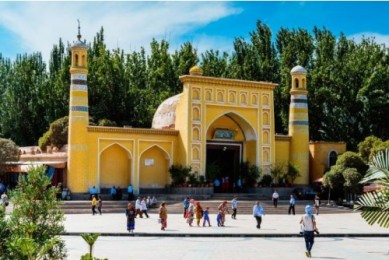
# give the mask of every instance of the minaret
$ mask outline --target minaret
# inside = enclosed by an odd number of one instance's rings
[[[308,109],[307,96],[308,92],[306,88],[306,77],[307,71],[301,66],[296,66],[291,71],[292,83],[292,87],[290,92],[291,98],[289,113],[289,136],[291,136],[290,154],[291,162],[295,164],[298,168],[301,176],[296,179],[295,184],[309,184],[309,130]]]
[[[70,70],[71,78],[70,92],[69,111],[68,145],[68,163],[67,182],[71,192],[79,193],[87,190],[89,185],[96,185],[96,183],[87,183],[88,173],[88,159],[87,155],[88,151],[87,140],[87,128],[89,121],[89,117],[87,77],[88,72],[87,65],[87,48],[86,41],[81,41],[80,26],[78,21],[78,30],[77,41],[75,41],[71,48],[72,53]]]

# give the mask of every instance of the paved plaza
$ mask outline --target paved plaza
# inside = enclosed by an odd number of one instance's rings
[[[252,259],[305,259],[305,248],[303,238],[299,236],[299,221],[302,215],[264,215],[262,229],[256,229],[256,220],[250,215],[238,215],[236,221],[228,217],[224,227],[215,226],[216,216],[211,214],[211,227],[189,227],[182,215],[172,214],[168,215],[168,227],[166,231],[160,231],[157,214],[150,214],[150,218],[136,219],[136,226],[134,234],[129,234],[126,230],[126,218],[124,214],[110,214],[96,215],[82,214],[66,215],[65,227],[67,234],[63,237],[66,242],[68,253],[68,259],[78,259],[89,250],[87,245],[78,234],[90,232],[102,233],[95,245],[94,253],[96,257],[112,259]],[[317,216],[318,227],[321,233],[316,238],[312,258],[323,259],[389,259],[389,230],[375,226],[369,226],[361,217],[359,213],[351,213],[347,214],[325,214]]]

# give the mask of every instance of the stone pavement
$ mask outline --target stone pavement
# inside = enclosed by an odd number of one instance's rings
[[[66,215],[65,228],[67,232],[63,237],[68,254],[68,260],[78,259],[88,251],[88,246],[78,234],[89,232],[102,233],[95,244],[93,252],[95,257],[111,259],[155,259],[184,260],[225,259],[231,260],[286,259],[306,259],[304,239],[298,235],[300,215],[264,215],[262,229],[256,229],[256,220],[250,215],[238,215],[237,220],[233,220],[228,216],[225,227],[216,227],[215,215],[211,213],[211,227],[189,227],[182,215],[174,214],[168,215],[168,226],[166,231],[161,232],[157,214],[150,214],[150,218],[136,219],[136,228],[134,234],[129,234],[126,230],[126,219],[124,214],[106,214],[100,215],[82,214]],[[375,226],[369,226],[361,217],[359,213],[321,214],[317,218],[320,235],[315,238],[315,242],[312,252],[312,258],[321,259],[327,259],[378,260],[389,259],[389,230]]]
[[[81,214],[66,215],[65,227],[66,233],[63,235],[78,235],[82,233],[99,233],[103,236],[205,236],[213,237],[217,236],[226,237],[264,237],[268,236],[275,237],[297,237],[299,232],[301,215],[264,215],[261,229],[257,229],[255,219],[250,215],[237,215],[237,219],[233,220],[229,215],[226,219],[225,227],[218,227],[216,224],[216,214],[210,214],[211,223],[212,227],[189,227],[182,215],[176,214],[169,214],[167,230],[161,232],[157,214],[149,214],[150,218],[136,218],[135,230],[133,234],[128,233],[126,229],[126,218],[124,213],[122,214],[105,214],[101,215]],[[352,213],[346,214],[320,214],[317,218],[317,225],[320,232],[319,236],[336,237],[362,236],[367,237],[389,237],[389,229],[382,228],[376,225],[370,226],[361,218],[360,213]]]

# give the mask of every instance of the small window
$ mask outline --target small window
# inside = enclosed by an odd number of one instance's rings
[[[329,155],[329,167],[330,167],[336,164],[337,159],[338,155],[335,151],[332,151]]]
[[[297,79],[295,79],[295,88],[299,88],[299,80]]]

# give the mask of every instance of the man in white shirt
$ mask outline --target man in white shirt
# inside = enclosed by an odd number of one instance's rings
[[[272,198],[274,207],[277,208],[278,203],[279,195],[275,189],[272,196]]]
[[[304,233],[304,238],[306,246],[306,255],[307,257],[311,257],[311,252],[314,242],[314,232],[318,233],[316,225],[316,220],[313,214],[312,213],[312,209],[310,205],[306,205],[305,210],[306,214],[301,218],[300,222],[303,226]]]

